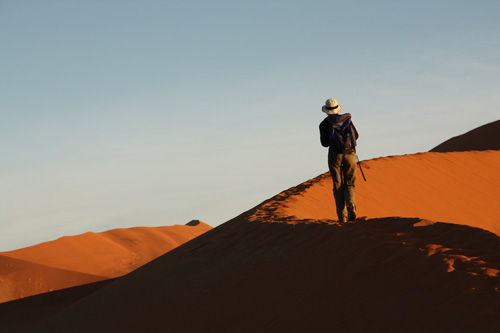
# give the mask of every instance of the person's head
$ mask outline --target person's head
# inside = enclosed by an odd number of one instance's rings
[[[329,99],[324,103],[326,104],[322,107],[322,111],[327,114],[332,115],[340,113],[340,112],[342,109],[342,108],[338,103],[336,99]]]

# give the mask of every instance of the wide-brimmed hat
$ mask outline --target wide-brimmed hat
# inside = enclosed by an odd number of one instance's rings
[[[342,110],[342,108],[338,103],[336,99],[329,99],[324,103],[326,104],[322,107],[322,111],[330,115],[337,114]]]

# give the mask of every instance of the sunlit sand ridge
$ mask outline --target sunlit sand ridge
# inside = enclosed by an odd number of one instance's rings
[[[467,152],[427,153],[381,158],[363,162],[367,183],[359,179],[357,189],[358,215],[363,216],[356,223],[340,224],[335,220],[329,175],[325,174],[286,190],[252,209],[104,286],[93,287],[85,292],[79,288],[41,295],[0,305],[0,319],[11,329],[30,328],[37,332],[70,331],[76,328],[82,331],[261,332],[329,332],[333,331],[378,332],[469,331],[496,332],[500,326],[500,240],[499,200],[500,176],[497,172],[500,161],[500,151],[471,151]],[[21,309],[25,309],[23,320],[6,319]],[[38,315],[40,307],[48,311],[46,316]]]
[[[117,229],[99,233],[88,233],[76,236],[65,237],[52,241],[13,251],[0,253],[0,278],[3,283],[0,292],[0,302],[97,281],[121,276],[135,269],[210,229],[212,228],[202,222],[193,222],[189,225],[180,225],[164,227],[141,227],[126,229]]]

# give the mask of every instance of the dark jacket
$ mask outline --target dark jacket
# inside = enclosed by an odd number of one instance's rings
[[[330,145],[330,131],[332,130],[332,126],[330,123],[329,118],[332,119],[335,124],[340,127],[345,126],[351,119],[351,115],[348,113],[345,114],[329,115],[321,122],[319,127],[320,131],[320,139],[322,146],[332,148]],[[357,141],[359,135],[354,125],[351,120],[352,133]],[[348,153],[352,151],[344,151],[344,153]]]

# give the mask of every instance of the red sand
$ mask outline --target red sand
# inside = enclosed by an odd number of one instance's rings
[[[106,279],[106,277],[87,274],[50,267],[5,256],[0,255],[0,281],[2,282],[0,292],[0,302],[3,302],[53,290],[71,287],[75,285],[88,283]]]
[[[356,198],[358,207],[358,215],[370,218],[391,216],[416,217],[437,221],[457,223],[485,229],[500,235],[500,158],[500,151],[488,151],[478,152],[429,153],[381,158],[362,162],[362,167],[368,182],[364,182],[358,168],[358,174]],[[281,203],[276,213],[281,216],[295,216],[300,219],[336,219],[333,201],[332,182],[328,173],[307,182],[310,186],[298,194],[291,196]]]
[[[358,215],[367,216],[354,223],[340,225],[335,221],[330,177],[325,174],[285,191],[218,227],[180,246],[118,279],[44,294],[0,304],[0,323],[7,331],[64,332],[72,331],[91,332],[409,332],[498,332],[500,325],[500,178],[500,151],[473,151],[458,153],[429,153],[373,159],[362,163],[368,182],[363,182],[360,175],[357,185]],[[86,263],[78,271],[97,272],[96,268]],[[447,149],[460,150],[460,142],[455,139]],[[488,130],[474,132],[483,142]],[[106,241],[113,243],[117,239],[107,234]]]
[[[0,302],[50,291],[121,276],[137,268],[159,256],[211,229],[207,224],[200,222],[194,225],[180,225],[164,227],[140,227],[128,229],[117,229],[99,233],[88,233],[76,236],[64,237],[57,240],[13,251],[0,253],[0,280],[4,282],[0,291]]]
[[[497,228],[491,217],[499,213],[497,192],[500,176],[494,173],[500,158],[500,151],[444,153],[430,153],[378,159],[365,163],[368,181],[358,187],[359,209],[372,218],[389,208],[389,214],[407,214],[420,213],[451,222],[456,218],[460,224],[436,223],[425,219],[397,217],[362,219],[356,223],[341,225],[324,217],[331,217],[331,199],[327,176],[321,176],[284,192],[226,223],[177,248],[108,285],[42,321],[33,321],[35,331],[43,332],[79,330],[104,332],[115,331],[233,332],[292,331],[324,332],[339,331],[371,332],[402,331],[468,331],[497,332],[500,324],[500,237],[485,230]],[[481,202],[474,215],[468,205],[473,206]],[[437,210],[434,201],[446,204]],[[425,182],[421,173],[434,180]],[[464,170],[468,170],[467,174],[473,181],[465,179]],[[330,213],[319,213],[328,206]],[[470,201],[461,204],[463,197]]]

